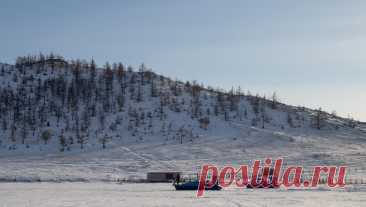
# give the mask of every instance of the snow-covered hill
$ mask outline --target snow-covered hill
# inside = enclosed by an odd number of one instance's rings
[[[112,180],[139,177],[144,177],[147,171],[160,170],[178,170],[195,173],[202,163],[233,164],[248,163],[250,159],[269,157],[284,157],[288,164],[296,162],[304,165],[327,164],[346,164],[357,170],[356,174],[361,176],[366,169],[364,165],[366,158],[366,125],[362,123],[317,110],[286,105],[278,102],[275,95],[269,99],[244,93],[240,88],[227,91],[202,86],[194,82],[182,82],[159,75],[149,70],[142,64],[137,71],[120,64],[107,64],[101,68],[96,67],[93,61],[65,61],[60,57],[48,56],[18,58],[16,65],[0,64],[0,179],[82,180]]]

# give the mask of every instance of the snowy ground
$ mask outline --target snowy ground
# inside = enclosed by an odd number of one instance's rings
[[[203,163],[212,163],[221,166],[228,164],[249,164],[250,160],[257,159],[283,157],[289,163],[302,165],[308,168],[316,164],[339,165],[345,164],[349,167],[348,178],[353,180],[360,179],[365,183],[366,162],[365,145],[365,135],[355,136],[338,133],[322,135],[308,135],[284,134],[252,128],[239,134],[204,137],[194,143],[184,144],[140,143],[111,147],[105,150],[89,151],[81,153],[64,153],[35,155],[13,154],[0,154],[0,182],[0,207],[19,207],[86,206],[90,207],[97,206],[190,206],[231,206],[268,207],[301,206],[314,207],[318,206],[337,207],[361,207],[366,206],[366,185],[350,185],[345,190],[338,189],[334,191],[324,188],[317,190],[275,190],[225,189],[219,192],[207,192],[204,198],[196,199],[194,191],[176,192],[170,184],[117,184],[113,181],[123,179],[146,178],[146,172],[170,170],[195,173]],[[39,180],[47,182],[15,183],[8,181],[37,181]],[[64,182],[66,181],[89,181],[87,182]]]
[[[233,188],[217,192],[206,192],[205,197],[201,198],[195,198],[195,191],[175,191],[170,184],[130,184],[98,183],[2,183],[0,186],[0,206],[5,207],[35,206],[39,207],[66,206],[86,206],[90,207],[97,206],[121,207],[126,206],[197,206],[211,206],[209,207],[220,206],[234,207],[243,206],[254,207],[259,206],[261,207],[294,206],[300,207],[305,206],[317,207],[315,206],[340,207],[358,207],[365,206],[366,200],[366,191],[359,188],[333,191],[321,190],[264,190],[258,189],[254,190]]]
[[[196,173],[202,164],[209,163],[221,166],[227,165],[250,164],[250,160],[270,157],[274,158],[283,157],[288,164],[303,165],[307,170],[316,165],[348,165],[348,179],[356,180],[365,182],[366,167],[365,134],[355,134],[350,132],[302,133],[287,133],[248,127],[243,127],[236,130],[228,131],[208,137],[203,137],[191,143],[172,143],[150,142],[110,146],[104,150],[93,150],[81,152],[38,154],[13,154],[9,152],[0,153],[0,207],[17,207],[27,206],[31,207],[74,206],[106,206],[110,207],[117,206],[226,206],[275,207],[294,206],[361,207],[366,206],[366,186],[362,185],[349,186],[344,190],[331,191],[325,188],[318,190],[273,190],[225,189],[219,192],[207,192],[204,198],[197,199],[194,192],[176,192],[170,184],[117,184],[113,181],[120,179],[137,179],[146,177],[146,172],[153,171],[181,171],[185,173]],[[13,183],[13,181],[34,181],[31,183]],[[88,181],[86,182],[64,182],[66,181]]]
[[[309,171],[313,165],[332,165],[337,166],[344,165],[348,166],[347,174],[349,179],[366,181],[366,155],[365,151],[366,143],[365,135],[359,135],[337,133],[322,135],[301,135],[268,131],[255,128],[244,128],[241,133],[227,132],[223,135],[219,135],[208,137],[203,137],[192,143],[176,144],[167,144],[156,142],[141,143],[112,146],[104,150],[87,151],[83,152],[55,153],[36,155],[12,154],[0,153],[0,181],[90,181],[94,182],[107,181],[115,181],[123,179],[135,179],[146,178],[146,173],[153,171],[180,171],[186,173],[198,173],[201,165],[208,163],[220,166],[231,165],[249,164],[252,159],[262,159],[270,157],[274,159],[282,157],[287,164],[302,165]]]

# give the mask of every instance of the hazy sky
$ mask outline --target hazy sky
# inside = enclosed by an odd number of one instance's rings
[[[269,94],[275,90],[283,102],[315,108],[320,106],[327,111],[335,110],[341,115],[345,116],[349,115],[366,122],[366,1],[341,0],[316,0],[296,1],[292,0],[254,1],[194,0],[190,1],[154,0],[139,1],[45,0],[0,0],[0,62],[13,63],[17,56],[22,55],[53,52],[69,58],[95,59],[100,66],[106,62],[121,61],[126,64],[137,66],[142,62],[159,73],[183,80],[197,80],[202,83],[223,88],[238,86],[253,93]]]

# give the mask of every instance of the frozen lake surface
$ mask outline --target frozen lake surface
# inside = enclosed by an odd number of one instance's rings
[[[305,206],[318,207],[345,207],[349,206],[356,207],[366,206],[366,191],[360,187],[356,188],[354,187],[347,190],[338,190],[334,191],[324,190],[267,190],[259,189],[253,190],[232,188],[214,192],[206,192],[204,198],[195,198],[195,191],[175,191],[170,184],[126,184],[104,183],[0,183],[0,206],[3,207],[42,207],[63,206],[67,207],[78,206],[86,206],[90,207],[99,206],[117,207],[126,206],[195,206],[199,207],[206,206],[231,206],[235,207],[242,206],[255,207],[257,206],[262,207],[293,206],[300,207]]]

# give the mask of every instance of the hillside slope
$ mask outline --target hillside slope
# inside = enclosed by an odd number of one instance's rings
[[[240,89],[225,91],[202,86],[194,82],[185,82],[175,81],[150,71],[143,65],[136,71],[121,64],[107,64],[102,68],[97,68],[93,61],[65,61],[60,57],[19,57],[16,65],[0,64],[0,163],[0,179],[83,180],[110,180],[143,177],[147,171],[162,170],[179,170],[195,173],[202,163],[233,164],[247,163],[250,159],[270,157],[284,157],[288,164],[297,163],[306,165],[325,164],[346,164],[358,170],[355,174],[362,176],[365,169],[366,154],[364,151],[366,144],[365,124],[317,110],[286,105],[278,102],[274,96],[270,99],[243,93]]]

